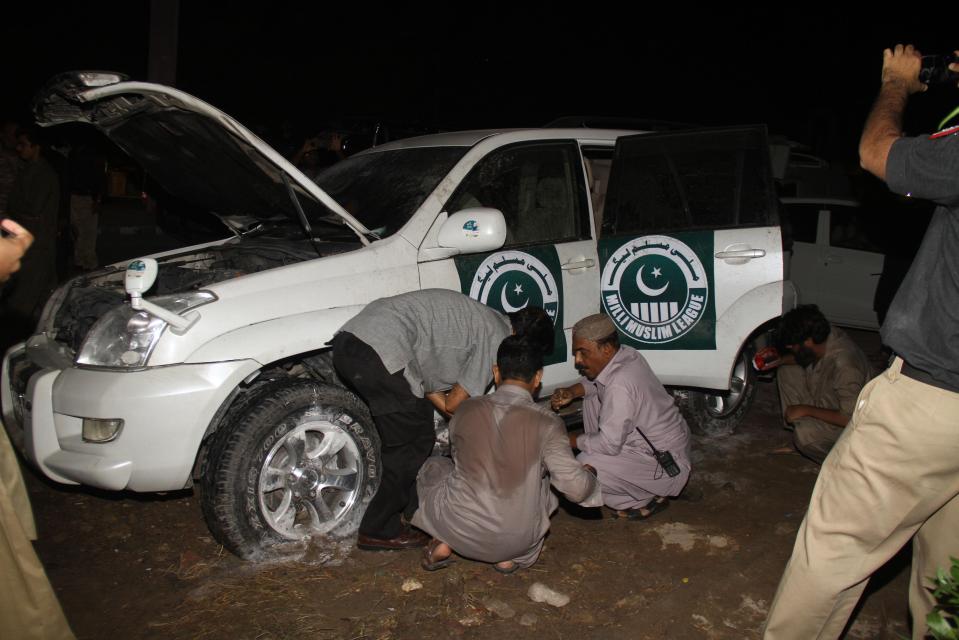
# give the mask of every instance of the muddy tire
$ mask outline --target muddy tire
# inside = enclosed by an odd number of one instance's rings
[[[752,349],[751,346],[744,348],[739,354],[731,376],[730,390],[725,392],[714,392],[690,390],[676,391],[680,408],[691,430],[695,433],[710,437],[721,437],[733,433],[749,409],[755,396],[757,379],[751,363]]]
[[[344,389],[307,380],[283,380],[265,386],[214,436],[202,472],[202,508],[208,525],[215,538],[233,553],[247,560],[265,560],[284,553],[291,545],[317,535],[340,538],[354,533],[369,501],[375,494],[381,475],[380,444],[367,408],[356,396]]]

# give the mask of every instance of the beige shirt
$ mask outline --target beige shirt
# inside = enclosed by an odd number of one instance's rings
[[[871,367],[864,353],[845,332],[833,325],[826,343],[826,354],[812,366],[806,369],[806,385],[817,407],[838,411],[848,417],[852,416],[860,392],[865,384],[872,376]]]

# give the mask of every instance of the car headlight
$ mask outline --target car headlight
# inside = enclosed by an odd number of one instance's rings
[[[145,311],[134,310],[128,303],[110,310],[94,324],[80,349],[76,362],[80,365],[125,368],[139,368],[145,366],[167,323]],[[216,300],[216,295],[207,291],[196,291],[150,298],[151,302],[175,313],[179,314]]]

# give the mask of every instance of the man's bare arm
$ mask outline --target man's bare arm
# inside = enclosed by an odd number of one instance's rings
[[[463,401],[470,397],[469,393],[460,385],[457,382],[449,392],[431,392],[426,394],[426,398],[433,404],[435,408],[448,417],[452,415]]]
[[[838,411],[809,405],[789,405],[785,411],[785,417],[786,421],[791,423],[803,417],[812,417],[838,427],[844,427],[848,424],[850,417],[842,414]]]
[[[927,89],[926,85],[919,81],[918,77],[921,64],[921,54],[911,45],[898,45],[893,49],[885,49],[880,92],[864,127],[859,148],[861,166],[881,179],[885,180],[887,159],[892,145],[902,134],[902,117],[910,95]]]
[[[570,387],[560,388],[555,390],[551,397],[551,406],[554,411],[569,405],[572,401],[585,395],[585,389],[582,383],[576,383]]]

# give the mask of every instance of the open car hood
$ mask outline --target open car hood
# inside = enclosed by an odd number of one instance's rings
[[[276,151],[231,117],[199,99],[171,87],[148,83],[127,81],[123,75],[103,72],[72,72],[59,75],[50,80],[34,100],[34,114],[39,125],[48,126],[69,122],[81,122],[93,125],[133,158],[170,194],[218,215],[231,229],[247,230],[266,221],[292,220],[299,223],[309,238],[322,238],[324,227],[345,225],[354,231],[363,244],[369,244],[370,231]]]

